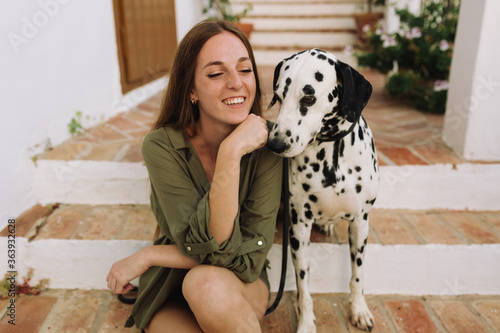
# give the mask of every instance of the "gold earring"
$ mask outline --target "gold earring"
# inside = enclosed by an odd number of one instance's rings
[[[191,100],[192,105],[196,105],[197,104],[197,100],[195,100],[194,98],[192,99]]]

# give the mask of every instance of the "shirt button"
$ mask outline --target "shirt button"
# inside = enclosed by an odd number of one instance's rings
[[[188,245],[186,249],[188,249],[186,250],[190,252],[191,250],[192,252],[192,248],[189,246]]]
[[[260,247],[263,243],[262,241],[258,241],[257,243]]]

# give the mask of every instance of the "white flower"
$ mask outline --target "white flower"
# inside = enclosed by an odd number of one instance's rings
[[[371,26],[369,24],[365,24],[362,28],[362,31],[366,33],[370,31],[371,30]]]
[[[377,28],[375,32],[377,35],[381,35],[383,32],[384,31],[380,28]]]
[[[421,29],[419,27],[415,27],[406,33],[406,37],[409,39],[417,38],[421,37]]]
[[[383,40],[383,45],[381,45],[385,48],[392,46],[396,46],[397,45],[396,40],[394,36],[384,35],[382,35],[381,38],[382,42]]]
[[[436,80],[434,83],[434,91],[440,91],[447,90],[449,89],[449,85],[448,81],[444,80]]]
[[[347,45],[344,50],[344,54],[348,56],[351,56],[354,52],[354,47],[351,45]]]
[[[449,49],[449,44],[446,40],[442,40],[439,45],[439,49],[442,51],[445,51]]]

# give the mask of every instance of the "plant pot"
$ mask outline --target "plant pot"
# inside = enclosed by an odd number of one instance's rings
[[[372,13],[365,13],[353,14],[356,22],[356,30],[358,38],[358,41],[362,44],[366,43],[368,39],[366,32],[364,30],[367,25],[370,27],[370,31],[373,31],[378,21],[384,17],[383,13],[379,12],[374,12],[376,13],[370,12]]]
[[[250,38],[251,33],[254,29],[254,27],[252,23],[246,23],[236,22],[235,25],[239,27],[243,32],[246,36],[249,40]]]

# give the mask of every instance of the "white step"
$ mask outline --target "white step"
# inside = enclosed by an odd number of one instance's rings
[[[264,49],[254,48],[254,54],[256,61],[259,66],[276,66],[279,62],[288,57],[303,50],[309,48],[295,49],[288,49],[280,50]],[[341,50],[334,50],[324,49],[333,54],[340,60],[348,64],[356,64],[356,59],[349,55],[347,55]]]
[[[305,2],[291,2],[287,3],[265,2],[254,2],[252,10],[248,12],[248,17],[271,16],[269,17],[292,16],[305,16],[328,15],[339,15],[343,16],[348,15],[352,15],[356,10],[357,4],[341,2],[331,2],[327,3],[321,2],[313,2],[309,3]],[[247,4],[241,4],[235,3],[233,6],[233,12],[238,13],[247,8]]]
[[[253,23],[256,30],[300,30],[304,31],[313,30],[351,30],[356,28],[354,17],[287,17],[271,18],[253,17],[255,18],[245,18],[241,20],[244,22]]]
[[[279,3],[285,4],[294,3],[302,3],[309,4],[326,3],[332,4],[345,3],[354,4],[358,5],[366,3],[366,0],[231,0],[231,4],[248,4],[271,3]]]
[[[365,281],[365,294],[391,294],[396,293],[416,295],[500,294],[500,271],[495,264],[500,256],[500,244],[468,245],[443,245],[439,244],[417,245],[386,245],[368,244],[364,263]],[[33,284],[37,284],[40,279],[49,279],[51,289],[106,289],[106,277],[111,266],[115,262],[134,253],[140,249],[153,243],[148,241],[120,240],[69,240],[47,239],[30,241],[26,238],[20,236],[16,239],[17,259],[16,272],[25,277],[30,267],[34,270]],[[311,276],[310,283],[311,292],[348,292],[350,269],[349,249],[347,244],[312,243],[310,265]],[[274,244],[268,256],[270,263],[269,275],[272,291],[276,291],[279,285],[281,266],[281,245]],[[285,290],[295,290],[293,265],[289,255]],[[0,271],[8,272],[7,259],[0,262]],[[7,249],[7,237],[0,237],[0,247]]]
[[[354,44],[356,40],[355,35],[349,32],[304,32],[300,31],[294,32],[278,32],[254,31],[251,36],[251,43],[255,48],[264,47],[287,47],[294,46],[307,49],[309,48],[330,46],[331,47],[343,47]]]
[[[426,210],[430,209],[473,210],[500,210],[500,173],[500,164],[474,164],[465,163],[454,165],[450,164],[387,166],[380,166],[381,185],[376,204],[376,208]],[[43,205],[56,202],[74,204],[149,204],[149,182],[146,168],[143,163],[131,163],[80,161],[39,160],[34,168],[33,189],[36,200]]]

